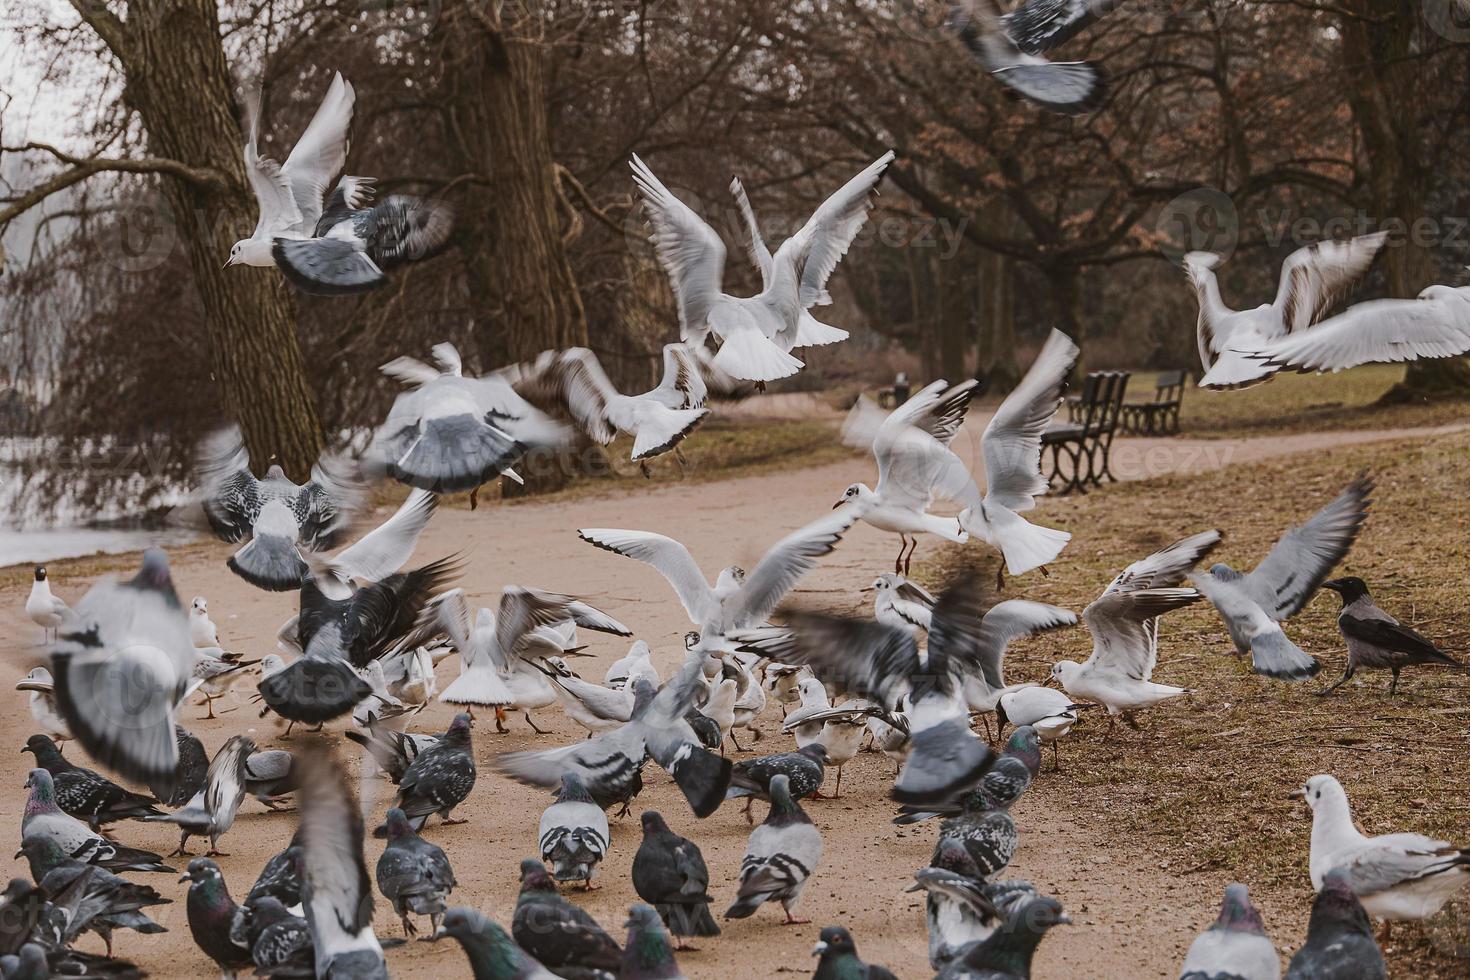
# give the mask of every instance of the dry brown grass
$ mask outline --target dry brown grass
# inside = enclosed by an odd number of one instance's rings
[[[1311,893],[1307,870],[1310,821],[1305,807],[1287,794],[1319,771],[1342,780],[1359,821],[1371,834],[1411,829],[1470,844],[1470,673],[1428,668],[1406,671],[1397,697],[1387,696],[1388,674],[1363,672],[1330,699],[1315,695],[1343,669],[1343,646],[1335,625],[1338,599],[1324,591],[1287,627],[1290,636],[1324,662],[1320,678],[1292,686],[1253,675],[1231,645],[1213,609],[1199,604],[1165,619],[1156,678],[1197,692],[1145,714],[1141,734],[1092,716],[1062,745],[1063,772],[1035,787],[1049,804],[1092,816],[1098,832],[1122,847],[1144,846],[1173,874],[1198,875],[1202,888],[1223,877],[1248,882],[1278,943],[1303,931]],[[1047,502],[1040,519],[1071,530],[1076,538],[1046,579],[1031,574],[1006,590],[1080,611],[1124,564],[1190,532],[1218,526],[1226,535],[1214,558],[1247,570],[1259,561],[1288,524],[1305,519],[1363,468],[1377,479],[1371,518],[1340,571],[1363,576],[1382,605],[1460,658],[1470,660],[1470,623],[1464,584],[1470,541],[1465,485],[1470,476],[1470,434],[1460,433],[1401,447],[1379,444],[1187,478],[1164,478]],[[1460,897],[1428,925],[1400,926],[1386,949],[1392,976],[1465,977],[1470,968],[1470,898]],[[1008,680],[1042,679],[1056,658],[1085,659],[1091,648],[1086,632],[1080,628],[1031,641],[1008,657]],[[943,560],[924,570],[931,583],[944,577]]]

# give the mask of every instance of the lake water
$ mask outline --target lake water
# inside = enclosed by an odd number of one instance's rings
[[[65,558],[83,557],[100,554],[115,554],[141,550],[154,545],[167,547],[198,540],[197,532],[183,528],[118,529],[52,528],[17,530],[0,526],[0,567],[22,564],[39,564]]]

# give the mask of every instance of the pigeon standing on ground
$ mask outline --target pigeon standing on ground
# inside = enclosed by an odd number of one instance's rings
[[[625,926],[627,933],[621,968],[618,974],[619,980],[686,980],[677,963],[669,935],[657,912],[646,905],[635,903],[630,906]]]
[[[1355,894],[1350,871],[1336,868],[1324,875],[1313,904],[1304,945],[1291,958],[1285,980],[1387,980],[1388,972],[1366,912]]]
[[[254,742],[246,735],[234,735],[222,746],[210,764],[205,786],[181,809],[174,813],[148,817],[147,820],[176,823],[181,829],[180,843],[174,855],[187,855],[186,845],[191,836],[207,836],[210,841],[209,857],[228,855],[218,850],[218,839],[232,827],[246,791],[246,769],[248,757],[255,749]]]
[[[1254,671],[1280,680],[1297,681],[1316,675],[1321,665],[1287,638],[1279,625],[1302,609],[1354,543],[1367,517],[1373,482],[1362,475],[1304,524],[1287,531],[1257,568],[1245,575],[1220,562],[1206,571],[1189,576],[1190,583],[1218,609],[1238,652],[1251,655]]]
[[[593,800],[577,773],[569,772],[564,774],[555,802],[546,808],[540,820],[538,835],[542,861],[552,864],[554,877],[557,882],[581,881],[588,890],[594,887],[592,880],[609,847],[610,835],[606,814]]]
[[[259,974],[274,976],[296,976],[307,977],[313,974],[314,953],[310,928],[305,919],[291,913],[281,901],[271,896],[263,896],[250,906],[253,940],[250,946],[252,959]]]
[[[34,880],[56,904],[69,910],[68,929],[95,931],[105,941],[110,957],[112,950],[112,931],[126,927],[142,934],[155,934],[167,931],[141,910],[170,903],[171,899],[164,898],[151,886],[133,883],[105,869],[88,865],[69,857],[55,841],[40,837],[30,837],[23,842],[21,853],[26,857]]]
[[[1274,945],[1266,934],[1261,916],[1249,900],[1246,885],[1236,883],[1226,887],[1218,919],[1194,940],[1181,967],[1180,980],[1279,980],[1281,974],[1279,958]]]
[[[506,931],[474,909],[458,907],[448,910],[435,938],[450,937],[459,942],[469,962],[472,980],[563,980],[553,974],[517,945]]]
[[[803,888],[816,868],[822,853],[821,834],[790,792],[788,776],[777,774],[771,778],[769,789],[771,806],[767,819],[752,831],[741,866],[740,885],[736,900],[725,912],[726,918],[748,918],[765,902],[780,901],[786,916],[786,924],[800,924],[810,921],[796,918],[792,910],[799,900]]]
[[[1151,677],[1157,662],[1159,619],[1164,614],[1197,601],[1201,597],[1195,589],[1177,587],[1191,568],[1219,544],[1222,535],[1214,529],[1184,538],[1131,565],[1113,579],[1101,596],[1085,609],[1083,617],[1093,638],[1093,654],[1082,665],[1068,659],[1053,664],[1051,675],[1072,698],[1103,703],[1111,719],[1118,714],[1135,727],[1132,715],[1135,711],[1189,693],[1186,689],[1152,682]]]
[[[1336,869],[1347,870],[1352,887],[1368,914],[1387,923],[1396,920],[1421,920],[1433,915],[1460,890],[1470,884],[1470,848],[1460,848],[1451,843],[1415,833],[1397,833],[1368,837],[1355,826],[1348,799],[1340,783],[1331,775],[1315,775],[1295,795],[1304,797],[1313,814],[1309,867],[1313,885],[1320,890],[1327,873]]]
[[[941,823],[936,849],[931,865],[939,861],[944,848],[954,842],[965,848],[975,865],[978,877],[988,881],[1000,874],[1009,864],[1018,843],[1018,833],[1014,821],[1005,810],[988,810],[978,794],[972,794],[965,799],[964,808],[960,814]]]
[[[674,937],[677,948],[684,948],[684,937],[718,936],[720,928],[710,913],[709,872],[699,848],[691,841],[674,833],[659,812],[649,810],[643,813],[641,819],[643,839],[632,863],[631,878],[637,895],[655,909]]]
[[[440,737],[436,735],[403,733],[389,728],[372,716],[367,722],[366,732],[344,731],[344,736],[362,746],[382,774],[395,784],[399,784],[408,768],[421,752],[439,743]]]
[[[298,785],[293,756],[288,750],[277,750],[256,751],[247,756],[245,766],[245,791],[271,810],[279,810],[279,800],[295,791]]]
[[[409,917],[410,913],[429,916],[431,925],[430,938],[436,933],[445,910],[445,901],[457,883],[448,859],[443,850],[417,834],[401,809],[391,808],[386,815],[387,845],[376,866],[376,878],[379,889],[400,917],[406,936],[413,936],[417,931]]]
[[[191,641],[196,649],[220,648],[220,644],[217,629],[209,615],[207,599],[203,595],[192,598],[189,616],[189,625]]]
[[[71,610],[65,602],[51,592],[46,568],[39,566],[35,568],[32,587],[24,607],[28,618],[43,629],[43,643],[55,639],[59,628],[69,617]]]
[[[175,736],[178,765],[168,780],[149,780],[148,785],[150,790],[158,800],[166,806],[179,807],[184,805],[203,789],[207,781],[210,759],[201,741],[181,726],[175,724]]]
[[[451,811],[468,797],[476,782],[476,771],[471,738],[471,724],[468,714],[459,713],[438,743],[420,753],[409,766],[400,782],[396,806],[403,810],[414,830],[421,830],[431,815],[438,813],[446,825],[466,822],[465,818],[451,818]],[[383,836],[383,827],[374,836]]]
[[[63,812],[57,804],[53,779],[45,769],[37,768],[30,771],[26,784],[29,793],[22,819],[21,830],[22,841],[34,836],[52,840],[67,854],[87,864],[97,865],[112,871],[143,871],[172,872],[159,855],[148,851],[124,847],[89,829],[86,824]]]
[[[539,860],[528,859],[520,862],[521,886],[512,923],[512,932],[517,944],[550,969],[569,980],[592,979],[601,971],[616,976],[623,955],[618,945],[589,914],[560,896],[553,880]]]
[[[926,914],[928,929],[928,954],[931,967],[939,971],[972,945],[986,939],[1005,923],[1013,908],[1040,895],[1029,882],[1018,880],[985,882],[969,852],[959,840],[941,840],[929,867],[914,872],[915,884],[906,891],[926,891]]]
[[[1049,896],[1039,896],[1014,906],[1005,926],[996,930],[985,940],[969,948],[937,974],[934,980],[1027,980],[1031,975],[1031,965],[1037,948],[1049,929],[1059,924],[1070,924],[1071,920],[1062,910],[1061,904]]]
[[[70,730],[61,714],[56,701],[52,676],[45,666],[36,666],[15,686],[18,691],[27,691],[29,707],[33,718],[41,731],[59,743],[73,738]]]
[[[44,734],[36,734],[29,737],[22,751],[31,753],[40,767],[46,769],[52,776],[58,806],[66,813],[87,821],[90,828],[96,832],[104,823],[162,815],[149,797],[129,791],[92,770],[74,765],[64,758],[53,741]]]
[[[1329,694],[1352,677],[1359,668],[1389,669],[1393,676],[1389,694],[1395,694],[1401,670],[1412,665],[1440,665],[1463,669],[1467,666],[1447,655],[1415,630],[1405,626],[1375,604],[1362,578],[1351,576],[1322,582],[1323,586],[1339,593],[1343,604],[1337,621],[1347,645],[1347,664],[1344,676],[1321,693]]]
[[[237,972],[254,966],[250,948],[232,941],[231,928],[239,909],[231,896],[220,868],[208,856],[190,860],[186,873],[179,881],[190,881],[186,899],[187,919],[195,944],[218,965],[222,977],[235,977]]]
[[[818,941],[813,948],[812,955],[819,957],[819,964],[811,980],[898,980],[896,975],[884,967],[865,963],[859,958],[855,943],[848,930],[839,926],[827,926],[820,931]]]
[[[728,798],[747,797],[747,804],[745,810],[747,820],[751,820],[750,809],[755,799],[769,799],[770,781],[778,774],[787,776],[789,793],[796,799],[812,796],[817,797],[825,776],[826,748],[819,743],[812,743],[795,751],[759,757],[736,764],[733,769]]]

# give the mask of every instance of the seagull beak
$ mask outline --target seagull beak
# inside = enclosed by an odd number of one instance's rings
[[[837,501],[832,507],[833,510],[835,510],[842,506],[846,502],[846,498],[842,498]]]
[[[1297,788],[1289,792],[1288,797],[1292,799],[1306,799],[1306,792],[1305,788]]]
[[[866,586],[868,587],[863,587],[858,591],[865,593],[874,591],[874,586]]]
[[[1054,675],[1048,674],[1046,678],[1040,683],[1039,687],[1049,688],[1053,687],[1055,679]]]

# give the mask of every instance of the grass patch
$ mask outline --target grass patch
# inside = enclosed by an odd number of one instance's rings
[[[1320,678],[1294,686],[1253,675],[1234,651],[1214,609],[1201,603],[1164,619],[1155,679],[1197,692],[1144,713],[1139,734],[1090,713],[1062,747],[1063,773],[1045,778],[1032,790],[1050,805],[1085,815],[1115,847],[1145,848],[1173,873],[1198,875],[1200,889],[1234,879],[1248,883],[1277,944],[1300,943],[1310,905],[1309,812],[1286,795],[1315,773],[1331,773],[1343,781],[1360,824],[1370,833],[1416,830],[1470,846],[1470,673],[1426,667],[1406,670],[1397,697],[1388,697],[1388,672],[1362,672],[1330,699],[1315,694],[1342,674],[1345,652],[1335,621],[1340,602],[1325,591],[1285,627],[1290,636],[1324,663]],[[1213,557],[1244,570],[1255,566],[1289,524],[1302,522],[1366,467],[1378,481],[1369,521],[1340,572],[1363,576],[1381,605],[1463,660],[1470,648],[1463,579],[1470,548],[1464,487],[1470,475],[1470,432],[1407,444],[1381,443],[1210,473],[1112,486],[1089,495],[1048,500],[1039,519],[1072,531],[1075,538],[1048,578],[1029,575],[1006,591],[1080,611],[1124,565],[1187,533],[1219,526],[1226,538]],[[1470,895],[1462,894],[1429,923],[1398,925],[1385,952],[1393,976],[1465,977],[1470,970]],[[1056,659],[1086,659],[1091,641],[1081,627],[1019,644],[1007,658],[1008,680],[1042,680]],[[973,549],[951,548],[923,571],[931,586]]]

